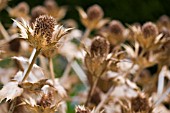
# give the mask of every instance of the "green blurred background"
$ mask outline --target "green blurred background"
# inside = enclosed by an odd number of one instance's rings
[[[68,7],[68,11],[66,16],[64,19],[68,18],[72,18],[78,21],[79,23],[79,17],[78,13],[75,8],[76,6],[80,6],[84,8],[85,10],[90,6],[94,4],[99,4],[103,9],[105,13],[105,17],[109,17],[112,19],[117,19],[123,22],[124,24],[127,23],[132,24],[130,23],[138,22],[142,23],[146,21],[156,21],[162,14],[170,15],[170,9],[169,4],[170,6],[170,0],[83,0],[56,0],[59,6],[63,5],[67,5]],[[31,8],[37,5],[42,5],[44,1],[45,0],[25,0],[30,6]],[[11,20],[10,19],[4,9],[0,14],[0,20],[5,23],[7,23]],[[20,2],[24,0],[10,0],[9,2],[9,6],[12,7],[13,7]]]

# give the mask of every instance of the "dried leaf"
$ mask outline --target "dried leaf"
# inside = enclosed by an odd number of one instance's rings
[[[5,85],[4,86],[2,89],[1,91],[0,89],[0,102],[1,104],[2,100],[6,99],[6,101],[12,100],[17,97],[21,95],[23,93],[23,89],[19,87],[18,86],[18,82],[10,82]]]
[[[47,79],[43,79],[35,83],[25,82],[18,85],[25,90],[34,91],[34,92],[38,91],[42,90],[41,89],[44,85],[48,85],[47,81],[46,83]]]

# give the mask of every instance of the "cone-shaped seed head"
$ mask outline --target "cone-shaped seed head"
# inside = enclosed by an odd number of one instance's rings
[[[51,40],[55,25],[56,25],[56,22],[54,18],[50,16],[44,15],[40,16],[36,19],[35,23],[34,34],[35,35],[39,35],[45,38],[46,38],[47,42],[51,42],[49,41]]]
[[[98,5],[94,5],[90,7],[89,7],[87,11],[88,18],[91,20],[98,20],[102,18],[104,14],[102,8]]]

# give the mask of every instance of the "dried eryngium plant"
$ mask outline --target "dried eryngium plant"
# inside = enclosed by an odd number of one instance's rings
[[[68,33],[68,31],[72,29],[73,28],[66,29],[62,26],[57,25],[57,24],[54,18],[50,16],[46,15],[42,15],[38,17],[33,25],[33,28],[29,26],[29,24],[24,20],[22,20],[22,23],[15,20],[14,21],[20,29],[21,31],[21,37],[27,40],[30,44],[30,45],[36,49],[36,51],[34,55],[30,65],[29,66],[27,71],[25,71],[23,80],[24,82],[27,78],[35,60],[39,53],[42,51],[52,50],[56,48],[57,45],[59,40]]]
[[[82,8],[78,7],[77,9],[80,16],[80,20],[85,27],[85,31],[80,30],[76,21],[72,20],[66,22],[62,20],[66,13],[67,7],[58,5],[55,0],[45,0],[44,4],[33,7],[30,7],[26,2],[22,2],[12,8],[7,5],[8,0],[0,0],[0,10],[5,9],[13,19],[14,24],[0,22],[0,81],[0,113],[73,113],[160,113],[170,113],[170,106],[169,108],[170,99],[168,95],[170,92],[170,72],[169,68],[170,64],[170,18],[165,15],[159,18],[157,22],[145,22],[143,25],[139,23],[126,26],[118,20],[113,19],[109,24],[110,19],[105,19],[103,8],[96,4],[89,7],[86,12]],[[76,28],[70,32],[71,28],[63,28],[67,26]],[[64,39],[69,38],[68,41]],[[63,48],[59,48],[63,45]]]

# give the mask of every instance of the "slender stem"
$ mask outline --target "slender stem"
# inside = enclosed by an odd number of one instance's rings
[[[99,77],[97,77],[92,85],[88,94],[87,99],[85,105],[86,106],[88,106],[89,102],[90,102],[96,87],[99,79]]]
[[[71,69],[71,63],[74,61],[72,60],[67,63],[69,64],[67,64],[63,74],[62,77],[61,81],[66,79],[68,76]]]
[[[101,102],[100,102],[96,108],[95,113],[98,113],[99,111],[102,107],[108,100],[109,95],[110,96],[114,89],[114,86],[112,86],[109,90],[104,96],[104,97]]]
[[[27,79],[31,70],[36,59],[40,52],[40,50],[36,50],[36,51],[31,62],[28,67],[27,70],[24,71],[24,77],[22,81],[23,82]],[[34,51],[33,50],[33,52],[34,52]]]
[[[47,58],[49,59],[49,65],[51,78],[53,82],[53,86],[55,83],[55,76],[53,66],[53,62],[51,57]]]
[[[9,41],[10,40],[9,36],[10,37],[8,33],[5,29],[1,23],[0,21],[0,30],[5,39],[5,40]]]
[[[81,42],[85,42],[84,41],[89,35],[91,31],[90,29],[86,28],[86,29],[83,36],[82,35]]]

